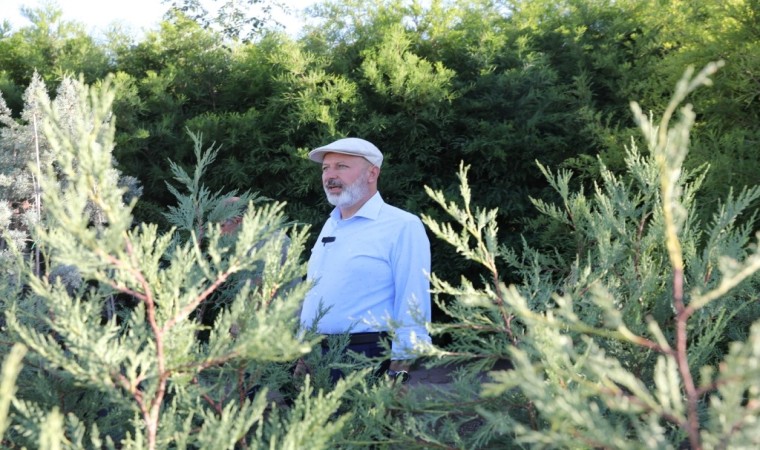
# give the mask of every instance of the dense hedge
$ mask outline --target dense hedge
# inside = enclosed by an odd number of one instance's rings
[[[417,2],[338,0],[313,11],[321,21],[296,38],[263,28],[253,41],[242,42],[175,11],[160,26],[137,41],[117,32],[97,41],[80,26],[62,21],[54,5],[30,11],[34,25],[17,31],[0,25],[0,311],[0,352],[4,361],[0,384],[0,437],[6,446],[86,448],[557,448],[753,448],[759,446],[760,358],[757,219],[760,179],[758,80],[760,76],[758,1],[548,0]],[[298,334],[294,317],[307,286],[300,281],[313,232],[328,211],[315,166],[304,157],[309,148],[348,134],[372,140],[387,154],[379,186],[386,200],[423,216],[433,244],[434,347],[420,349],[420,364],[457,366],[451,385],[406,390],[360,371],[336,387],[327,380],[330,367],[366,368],[368,362],[341,357],[339,341],[323,356],[315,336]],[[247,211],[241,235],[233,241],[204,226],[234,213],[223,199],[234,192],[258,206]],[[293,361],[302,355],[313,370],[307,379],[292,378]],[[292,238],[286,259],[273,231],[282,229]],[[689,65],[707,69],[682,76]]]
[[[221,146],[219,161],[207,179],[212,189],[256,191],[270,198],[287,202],[286,214],[301,223],[318,224],[327,210],[314,168],[304,158],[305,151],[338,136],[360,136],[375,142],[388,156],[379,187],[388,201],[417,213],[438,214],[422,189],[424,185],[454,193],[457,183],[452,171],[462,161],[472,165],[470,174],[482,205],[499,209],[500,236],[507,245],[518,245],[521,235],[537,245],[564,246],[569,243],[560,235],[545,233],[528,199],[552,195],[535,162],[577,170],[577,180],[589,187],[598,177],[597,155],[613,170],[624,169],[624,151],[634,125],[625,104],[634,98],[657,113],[686,65],[700,66],[719,58],[728,62],[713,88],[697,101],[700,112],[693,135],[691,168],[711,163],[698,209],[708,219],[725,186],[741,187],[758,183],[758,117],[756,80],[760,71],[756,1],[650,1],[550,0],[497,2],[435,2],[427,9],[399,1],[369,2],[337,1],[316,9],[319,25],[305,29],[298,40],[263,28],[252,42],[236,41],[175,11],[159,28],[136,40],[115,32],[99,42],[85,34],[82,27],[62,21],[53,8],[34,10],[32,26],[18,30],[5,29],[0,44],[0,91],[16,115],[23,109],[21,95],[36,70],[53,91],[63,73],[80,74],[90,83],[109,73],[116,73],[116,159],[122,172],[137,178],[144,189],[135,217],[166,227],[161,211],[173,201],[164,183],[171,178],[169,159],[189,168],[194,162],[188,129]],[[467,264],[450,257],[450,250],[434,242],[434,268],[449,279],[469,271]]]

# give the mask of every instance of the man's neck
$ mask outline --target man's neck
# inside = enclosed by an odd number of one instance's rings
[[[366,202],[366,200],[362,202],[358,202],[350,207],[344,208],[340,208],[340,215],[342,220],[346,220],[352,218],[361,208]]]
[[[344,208],[343,207],[339,208],[341,220],[346,220],[352,218],[374,195],[376,191],[368,196],[358,201],[352,205]]]

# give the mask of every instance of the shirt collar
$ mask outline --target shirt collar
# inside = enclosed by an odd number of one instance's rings
[[[379,215],[384,202],[378,190],[369,200],[368,199],[365,203],[352,217],[363,217],[374,221]],[[331,218],[337,221],[341,220],[339,207],[335,207],[330,214]]]

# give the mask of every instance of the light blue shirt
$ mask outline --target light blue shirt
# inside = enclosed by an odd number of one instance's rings
[[[430,245],[422,223],[417,216],[385,203],[378,192],[350,219],[341,220],[339,208],[334,209],[325,223],[312,250],[308,265],[307,279],[315,284],[305,298],[300,322],[310,328],[318,314],[320,301],[324,308],[330,308],[317,324],[317,331],[324,334],[356,333],[386,331],[395,327],[396,337],[392,344],[392,360],[412,358],[409,352],[416,343],[430,343],[430,337],[424,324],[431,321],[431,310],[429,284],[430,262]]]

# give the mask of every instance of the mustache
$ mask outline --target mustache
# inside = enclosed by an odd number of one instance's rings
[[[336,180],[329,180],[325,183],[325,187],[329,188],[338,187],[336,188],[341,188],[344,186],[343,185],[340,181]]]

